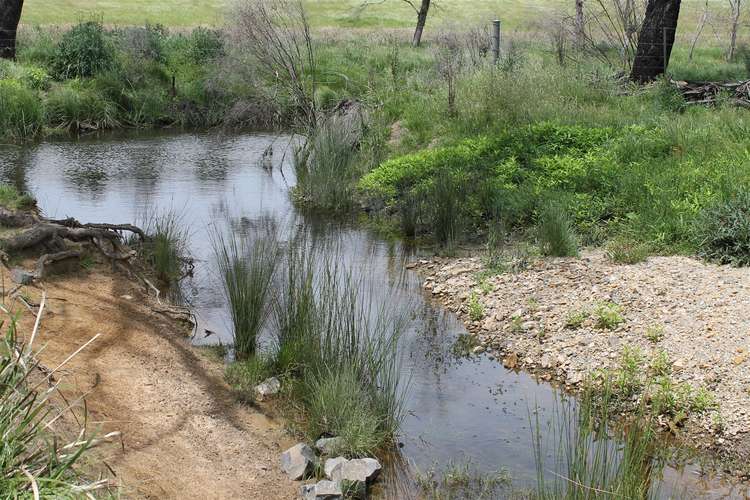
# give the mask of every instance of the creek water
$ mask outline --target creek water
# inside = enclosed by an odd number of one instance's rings
[[[386,241],[352,222],[337,222],[298,214],[290,200],[289,189],[294,183],[290,154],[290,137],[266,135],[152,134],[54,141],[20,147],[0,146],[0,179],[34,195],[48,217],[74,217],[83,222],[139,222],[145,215],[173,210],[180,214],[180,221],[189,231],[189,251],[196,260],[195,275],[182,283],[182,295],[202,319],[194,340],[195,344],[231,343],[228,311],[214,269],[210,236],[211,230],[247,231],[269,216],[281,222],[305,225],[321,237],[336,241],[348,265],[361,270],[373,286],[373,300],[409,307],[413,320],[402,340],[403,370],[411,381],[406,402],[407,414],[399,437],[401,457],[409,470],[425,471],[452,462],[468,461],[484,472],[506,468],[517,487],[532,487],[536,470],[530,423],[532,412],[539,412],[541,422],[552,418],[559,395],[551,385],[539,382],[529,375],[504,369],[498,362],[485,357],[457,358],[451,349],[458,335],[466,332],[454,316],[431,302],[422,292],[419,276],[405,270],[405,262],[418,257],[419,252],[396,241]],[[747,498],[747,491],[743,487],[726,483],[694,465],[667,466],[661,490],[664,498]],[[269,145],[273,145],[274,170],[270,174],[260,166],[260,157]],[[404,489],[382,492],[382,496],[401,496]],[[542,424],[543,441],[551,438]]]

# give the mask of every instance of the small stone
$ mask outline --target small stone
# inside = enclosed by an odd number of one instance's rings
[[[271,377],[255,387],[256,400],[260,401],[264,401],[268,397],[276,394],[280,391],[281,385],[280,381],[275,377]]]
[[[315,443],[315,448],[321,453],[327,455],[331,455],[336,453],[343,447],[344,443],[343,438],[339,437],[332,437],[330,438],[322,438],[318,439]]]
[[[485,346],[481,345],[480,345],[473,348],[472,351],[475,354],[480,354],[484,352],[485,352]]]
[[[131,295],[125,294],[127,295],[121,295],[120,298],[130,301],[133,300],[133,296]]]
[[[285,473],[293,480],[301,480],[311,472],[318,460],[313,450],[307,444],[300,443],[285,451],[281,456],[281,470]]]
[[[326,480],[323,480],[313,485],[303,485],[301,489],[301,495],[303,500],[340,500],[344,497],[339,483]]]
[[[12,281],[20,285],[30,285],[34,280],[36,276],[34,274],[19,268],[13,268],[10,272],[10,276]]]

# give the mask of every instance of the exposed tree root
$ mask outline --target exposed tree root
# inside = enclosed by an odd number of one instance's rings
[[[82,223],[72,218],[58,220],[41,217],[33,212],[13,211],[0,207],[0,225],[20,229],[16,234],[0,239],[0,260],[5,267],[9,269],[12,278],[16,283],[29,284],[35,280],[44,279],[48,266],[56,262],[72,259],[79,259],[83,256],[82,245],[88,245],[96,249],[113,263],[119,262],[129,266],[136,255],[135,251],[127,247],[124,243],[123,232],[129,232],[136,235],[142,242],[148,238],[142,229],[131,224]],[[39,258],[33,271],[28,271],[18,267],[9,267],[10,255],[34,250],[43,252]]]

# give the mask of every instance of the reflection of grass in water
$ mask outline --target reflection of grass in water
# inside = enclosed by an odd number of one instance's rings
[[[469,460],[461,462],[449,462],[443,471],[438,471],[435,466],[425,473],[417,473],[416,478],[416,483],[424,497],[430,500],[451,500],[468,499],[487,500],[497,498],[507,498],[509,493],[508,489],[511,485],[511,477],[507,470],[503,469],[493,473],[481,473]]]
[[[552,453],[552,465],[546,460],[547,450],[543,449],[541,423],[537,412],[532,424],[534,446],[537,468],[537,488],[531,497],[538,499],[583,499],[614,498],[643,499],[658,498],[659,479],[664,466],[663,450],[658,449],[657,436],[649,410],[642,405],[622,425],[615,427],[609,423],[616,416],[611,413],[611,395],[607,390],[596,398],[592,391],[586,391],[576,404],[566,399],[556,408],[551,426],[552,439],[557,448]]]

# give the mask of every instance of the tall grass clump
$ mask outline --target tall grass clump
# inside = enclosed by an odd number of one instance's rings
[[[0,206],[10,209],[24,209],[33,207],[36,202],[32,196],[28,194],[22,194],[12,185],[0,183]]]
[[[589,388],[576,403],[566,400],[556,409],[552,426],[552,444],[557,449],[551,453],[554,464],[547,463],[545,446],[542,442],[541,424],[538,415],[532,424],[535,456],[537,468],[537,487],[531,498],[541,499],[598,499],[623,498],[652,499],[659,498],[659,483],[665,460],[658,455],[658,434],[651,421],[648,410],[642,405],[627,422],[622,422],[616,426],[610,423],[615,415],[610,410],[611,394],[605,393],[596,397]]]
[[[400,367],[397,345],[406,323],[406,314],[385,305],[374,305],[371,290],[349,270],[342,265],[336,252],[326,255],[312,243],[294,241],[290,246],[283,286],[276,307],[276,367],[296,382],[305,409],[307,434],[313,439],[326,435],[342,436],[345,444],[343,451],[352,456],[370,455],[383,447],[398,429],[403,416],[404,383],[400,379]]]
[[[46,108],[46,121],[49,126],[75,133],[114,128],[118,126],[117,111],[115,104],[108,100],[101,94],[94,89],[87,87],[82,81],[73,81],[68,84],[57,87],[48,94],[45,102]]]
[[[217,234],[213,235],[213,247],[224,292],[229,304],[233,333],[235,357],[240,360],[247,359],[255,353],[259,336],[269,317],[271,297],[273,293],[273,285],[280,254],[280,248],[275,227],[268,226],[262,236],[257,237]]]
[[[15,318],[11,318],[0,344],[0,448],[0,498],[77,498],[85,496],[89,492],[106,486],[106,480],[86,484],[75,467],[97,442],[86,436],[84,430],[69,444],[60,441],[60,437],[50,433],[47,424],[53,419],[57,420],[59,409],[53,405],[52,399],[59,392],[51,374],[45,376],[33,350],[33,342],[36,330],[31,335],[28,344],[19,343]],[[44,300],[39,313],[41,317]]]
[[[695,235],[700,255],[704,258],[724,264],[730,264],[736,266],[745,266],[750,265],[750,191],[744,191],[727,199],[714,203],[701,211],[695,223]]]
[[[358,125],[354,122],[355,118],[333,115],[311,130],[304,144],[295,150],[294,165],[297,182],[296,193],[297,197],[303,204],[314,208],[337,212],[345,211],[353,207],[355,184],[359,177],[357,144],[359,135]]]
[[[461,225],[462,202],[465,198],[465,191],[462,187],[463,183],[447,170],[441,170],[436,174],[428,195],[430,210],[430,220],[433,234],[439,244],[449,247],[454,243],[458,237],[461,230]]]
[[[147,236],[142,248],[144,259],[154,271],[158,279],[163,283],[169,285],[176,283],[183,275],[183,270],[186,264],[187,244],[188,234],[178,214],[174,211],[168,211],[161,214],[155,215],[148,219],[145,229]]]
[[[561,257],[573,257],[578,256],[578,246],[571,222],[564,208],[559,204],[555,202],[548,202],[542,208],[539,214],[536,230],[537,238],[543,254],[548,256]]]
[[[35,92],[24,87],[18,82],[10,80],[0,80],[0,138],[8,138],[14,140],[24,140],[34,136],[39,132],[44,122],[44,112],[38,96]]]

